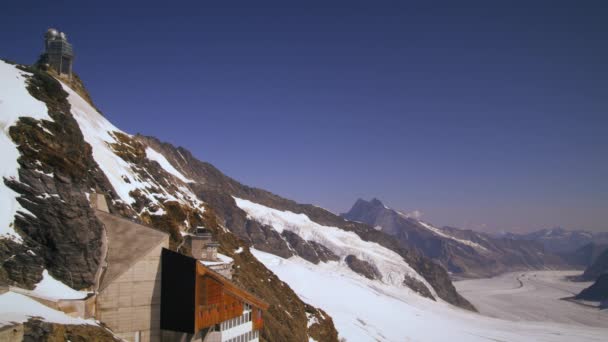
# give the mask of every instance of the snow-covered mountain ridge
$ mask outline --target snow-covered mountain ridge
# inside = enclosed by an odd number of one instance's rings
[[[428,282],[406,263],[402,262],[399,254],[376,243],[362,240],[357,234],[339,229],[339,228],[320,225],[311,220],[304,214],[297,214],[274,209],[239,198],[235,198],[238,207],[245,211],[250,218],[260,223],[270,226],[280,233],[286,230],[294,233],[307,242],[313,241],[323,246],[336,256],[337,261],[341,261],[351,255],[369,264],[379,272],[379,280],[384,283],[399,287],[404,285],[404,277],[412,278],[421,283],[429,289],[432,294],[437,295]]]
[[[590,243],[599,243],[608,244],[608,232],[590,232],[582,230],[570,230],[558,227],[548,229],[542,229],[534,232],[518,234],[514,233],[508,233],[502,234],[503,237],[515,240],[533,241],[542,244],[546,250],[563,255],[570,253]]]
[[[565,266],[565,262],[557,255],[545,251],[542,245],[533,241],[519,240],[497,237],[484,233],[449,227],[439,228],[419,219],[390,208],[377,199],[366,201],[359,198],[349,212],[341,215],[346,219],[358,221],[375,226],[378,230],[394,236],[404,248],[415,249],[440,264],[455,277],[488,277],[510,271],[529,269],[557,268]]]

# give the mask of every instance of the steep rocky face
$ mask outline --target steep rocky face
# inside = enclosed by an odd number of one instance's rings
[[[355,272],[360,274],[369,279],[380,279],[381,277],[380,273],[376,267],[376,266],[369,263],[363,260],[358,259],[355,255],[348,255],[345,259],[346,264]]]
[[[545,252],[540,245],[532,241],[522,241],[503,238],[496,238],[482,233],[449,227],[437,228],[386,206],[379,199],[366,200],[358,199],[349,212],[341,215],[346,219],[365,223],[375,227],[378,231],[394,236],[399,242],[402,247],[416,250],[439,263],[456,277],[486,277],[512,270],[559,266],[563,264],[559,257]]]
[[[86,194],[96,189],[107,193],[112,198],[113,190],[91,156],[91,149],[85,142],[76,122],[70,114],[70,107],[66,100],[66,94],[57,81],[46,74],[35,69],[27,68],[30,73],[28,90],[32,96],[46,104],[51,120],[36,120],[26,117],[21,118],[18,123],[10,128],[10,136],[20,152],[19,162],[19,179],[3,179],[6,185],[20,195],[17,201],[31,214],[15,215],[15,228],[24,240],[22,244],[6,239],[0,239],[0,283],[30,288],[41,279],[42,270],[46,268],[56,278],[77,289],[90,287],[94,282],[94,277],[100,262],[102,240],[102,225],[95,217],[88,203]]]
[[[591,286],[583,290],[575,297],[576,299],[592,301],[599,301],[604,302],[604,306],[608,306],[606,302],[608,299],[608,274],[601,274]]]
[[[589,267],[586,268],[584,272],[581,276],[580,279],[584,281],[593,281],[602,275],[608,273],[608,248],[598,256]]]
[[[88,341],[122,341],[110,332],[102,327],[87,325],[64,325],[46,322],[33,318],[23,324],[23,342],[28,342],[49,341],[47,342],[64,341],[85,342]]]

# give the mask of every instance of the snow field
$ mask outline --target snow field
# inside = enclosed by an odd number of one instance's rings
[[[297,214],[292,212],[273,209],[253,202],[235,197],[236,204],[248,214],[250,218],[260,223],[272,226],[279,234],[284,230],[292,231],[305,240],[319,243],[330,249],[334,253],[343,259],[348,255],[353,255],[362,260],[367,261],[376,266],[382,275],[382,281],[403,288],[404,274],[423,282],[434,293],[432,286],[403,260],[399,254],[374,242],[363,241],[356,233],[345,231],[339,228],[319,225],[311,220],[304,214]],[[348,267],[343,263],[343,267]]]

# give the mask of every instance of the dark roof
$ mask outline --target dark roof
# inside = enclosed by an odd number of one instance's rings
[[[113,215],[99,210],[95,210],[96,215],[104,225],[106,229],[108,247],[106,259],[107,261],[107,268],[101,277],[99,290],[103,290],[114,280],[124,273],[134,264],[143,257],[150,251],[168,239],[169,235],[159,230],[139,224],[119,216]]]

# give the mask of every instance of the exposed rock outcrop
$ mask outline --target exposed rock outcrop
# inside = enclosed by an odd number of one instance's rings
[[[607,249],[595,259],[593,263],[588,267],[585,270],[581,276],[580,279],[584,281],[593,281],[597,279],[601,276],[608,273],[608,249]]]
[[[116,337],[109,331],[100,326],[86,325],[64,325],[46,322],[33,318],[24,323],[24,329],[23,342],[33,342],[46,341],[50,342],[69,341],[76,342],[99,341],[114,341],[118,342],[123,340]]]
[[[94,282],[94,277],[100,263],[102,227],[90,208],[86,194],[98,189],[112,196],[113,190],[92,157],[90,146],[85,143],[77,123],[71,115],[65,93],[58,82],[44,72],[28,68],[34,74],[30,77],[28,90],[33,97],[45,103],[52,121],[39,121],[24,116],[15,126],[10,127],[10,136],[16,144],[21,155],[19,159],[19,179],[4,179],[5,184],[19,194],[18,203],[34,215],[16,215],[15,220],[16,231],[22,236],[24,242],[21,246],[4,239],[0,241],[0,283],[30,288],[41,279],[42,269],[47,268],[52,276],[77,289],[90,287]]]
[[[597,301],[604,302],[608,301],[608,274],[603,274],[597,278],[597,279],[590,287],[586,288],[579,293],[575,298],[580,300]]]
[[[379,271],[376,266],[366,261],[358,259],[355,255],[348,255],[345,259],[346,264],[348,265],[350,269],[359,274],[360,274],[369,279],[381,279],[381,275]]]
[[[418,280],[407,275],[405,275],[404,280],[404,284],[416,292],[420,294],[425,297],[429,298],[433,297],[429,290],[423,283]]]

